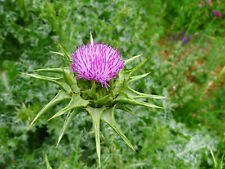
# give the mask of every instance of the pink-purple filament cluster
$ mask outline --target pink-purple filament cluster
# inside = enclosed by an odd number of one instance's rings
[[[222,15],[220,11],[213,10],[212,13],[215,17],[222,17]]]
[[[220,11],[214,10],[213,9],[212,14],[214,17],[222,17],[222,13]],[[213,7],[213,4],[211,0],[206,0],[206,3],[211,7]],[[202,1],[200,1],[199,4],[200,7],[204,7],[205,5],[206,4]],[[220,5],[220,0],[217,0],[217,4]]]
[[[213,5],[211,0],[210,0],[206,0],[206,1],[209,5],[211,8]]]
[[[73,55],[71,56],[73,61],[71,65],[72,71],[77,73],[77,79],[81,79],[81,78],[94,81],[99,82],[107,88],[109,86],[107,82],[114,78],[115,78],[119,71],[123,69],[124,65],[124,60],[122,60],[120,55],[118,51],[114,49],[110,46],[108,46],[108,44],[104,45],[104,43],[100,44],[94,42],[93,44],[89,43],[85,46],[86,45],[83,45],[76,50],[75,50]]]

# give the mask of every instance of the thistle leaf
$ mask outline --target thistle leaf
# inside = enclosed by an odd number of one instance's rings
[[[89,91],[89,96],[95,98],[96,100],[97,96],[96,89],[96,85],[95,81],[92,81],[92,86],[90,90]]]
[[[139,91],[136,91],[133,89],[129,87],[127,87],[126,93],[128,96],[129,97],[134,99],[139,98],[143,98],[158,99],[167,99],[167,97],[157,95],[153,95],[137,92]]]
[[[87,95],[95,100],[99,97],[98,96],[96,92],[96,86],[95,81],[92,81],[92,87],[91,88],[84,91],[82,91],[82,93],[87,94]]]
[[[129,108],[125,105],[123,104],[116,104],[116,109],[120,109],[130,113],[133,114],[135,113]]]
[[[67,106],[62,109],[49,119],[47,120],[50,120],[63,114],[66,113],[66,112],[76,108],[84,107],[88,105],[88,101],[81,98],[79,94],[73,94],[71,100]]]
[[[126,72],[122,70],[123,71],[120,71],[118,75],[119,75],[119,77],[116,81],[115,83],[115,87],[112,91],[114,96],[118,95],[119,94],[122,89],[123,91],[124,86],[125,87],[127,79],[129,78],[129,74]]]
[[[48,169],[52,169],[52,168],[48,160],[47,154],[45,153],[46,168]]]
[[[149,61],[150,57],[147,58],[138,65],[131,70],[129,76],[130,74],[130,76],[138,70],[141,69],[146,62]]]
[[[145,102],[140,101],[124,97],[125,96],[121,96],[122,97],[118,97],[116,100],[115,98],[115,102],[125,103],[133,105],[137,105],[144,106],[150,108],[163,108],[156,105]]]
[[[75,111],[69,111],[69,112],[66,117],[64,124],[59,136],[56,147],[58,147],[59,144],[65,132],[65,131],[73,118],[74,117],[76,117],[74,116],[78,114],[78,111],[73,112]]]
[[[59,42],[58,44],[60,48],[61,48],[63,52],[63,56],[65,57],[67,61],[69,66],[70,66],[71,63],[70,58],[70,57],[66,51]],[[59,53],[59,52],[58,51],[58,53]],[[61,54],[60,53],[60,55],[61,55]]]
[[[60,102],[67,99],[68,99],[72,98],[68,95],[62,90],[60,90],[56,96],[46,105],[43,107],[33,120],[29,126],[29,128],[28,129],[32,127],[32,126],[38,118],[42,115],[52,107],[59,103]]]
[[[63,77],[57,78],[53,77],[49,77],[35,74],[23,73],[23,74],[39,79],[44,80],[57,84],[61,88],[68,93],[70,92],[68,86],[67,88],[65,82],[63,85]]]
[[[130,58],[125,61],[124,65],[126,65],[136,59],[140,57],[142,55],[136,55],[138,56],[134,56]]]
[[[101,104],[102,105],[108,103],[111,99],[109,95],[107,95],[97,100],[96,101],[95,103],[97,104]]]
[[[135,151],[135,150],[130,142],[127,138],[122,132],[119,128],[116,122],[115,123],[114,114],[114,108],[116,107],[109,109],[105,110],[102,114],[101,119],[105,122],[119,135],[130,148],[134,151]]]
[[[128,83],[132,83],[133,82],[141,79],[146,77],[151,73],[146,73],[142,75],[134,76],[130,77],[130,81],[129,79]]]
[[[64,54],[60,52],[50,51],[50,53],[56,54],[62,56],[64,56]]]
[[[34,70],[34,71],[39,72],[44,72],[57,73],[63,73],[63,70],[69,70],[69,68],[67,67],[64,67],[60,68],[47,68]]]
[[[86,111],[87,110],[88,111],[92,118],[93,122],[94,131],[95,133],[96,147],[98,159],[99,165],[101,169],[101,165],[100,160],[101,162],[100,153],[101,153],[100,150],[100,121],[101,115],[104,109],[105,108],[97,108],[87,107]]]
[[[133,99],[143,98],[147,98],[158,99],[168,99],[166,97],[157,95],[152,95],[144,94],[142,95],[133,97]]]
[[[77,81],[72,72],[71,72],[67,70],[63,70],[63,73],[65,81],[70,87],[73,92],[75,93],[79,93],[80,91],[80,90],[77,85]]]
[[[62,77],[58,78],[59,77],[55,78],[57,77],[51,77],[34,74],[24,73],[21,74],[24,74],[38,79],[45,80],[52,82],[57,80],[62,79]]]

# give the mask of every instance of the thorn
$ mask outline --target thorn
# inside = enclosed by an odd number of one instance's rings
[[[92,46],[93,44],[93,39],[91,31],[90,33],[90,40]]]

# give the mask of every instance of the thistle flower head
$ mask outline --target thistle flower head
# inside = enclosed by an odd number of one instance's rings
[[[222,13],[220,11],[214,10],[213,9],[212,14],[216,17],[222,17]]]
[[[124,61],[121,58],[118,51],[114,49],[110,46],[109,47],[107,43],[105,46],[103,42],[102,44],[96,43],[88,43],[87,46],[83,45],[76,50],[75,50],[73,55],[71,56],[73,61],[71,65],[72,71],[77,73],[76,79],[80,79],[81,78],[89,80],[93,80],[97,82],[99,82],[107,88],[108,85],[107,82],[116,77],[117,73],[121,70],[122,70],[124,65]]]
[[[213,5],[211,0],[210,0],[206,0],[206,1],[209,5],[211,8]]]

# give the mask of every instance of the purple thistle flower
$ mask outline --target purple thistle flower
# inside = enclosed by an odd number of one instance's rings
[[[83,78],[89,80],[93,80],[97,82],[99,82],[107,88],[108,85],[107,82],[116,77],[117,73],[121,70],[123,69],[125,61],[121,59],[121,56],[120,56],[118,51],[107,44],[106,45],[97,43],[94,42],[93,44],[89,43],[85,46],[86,45],[83,45],[73,52],[75,53],[71,55],[73,62],[71,65],[72,71],[77,73],[77,75],[76,79],[80,79]]]
[[[210,0],[206,0],[206,1],[209,5],[211,8],[213,5],[211,0]]]
[[[220,11],[213,10],[212,13],[215,17],[222,17],[222,15]]]

